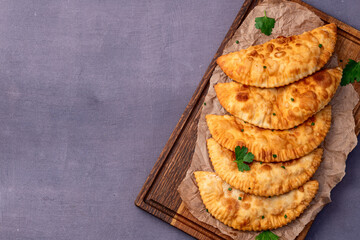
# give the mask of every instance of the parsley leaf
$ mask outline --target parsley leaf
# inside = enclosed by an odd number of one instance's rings
[[[343,71],[343,73],[340,85],[343,86],[348,85],[346,84],[352,83],[356,80],[358,83],[360,80],[360,62],[357,62],[351,59],[349,59],[349,60]]]
[[[264,17],[259,17],[255,18],[255,26],[256,28],[261,30],[261,32],[268,36],[270,36],[274,27],[275,23],[275,19],[274,18],[270,18],[266,16],[266,11],[264,11]]]
[[[257,235],[255,239],[258,240],[278,240],[279,238],[278,236],[271,232],[272,231],[266,230],[268,231],[264,231],[258,235]]]
[[[238,170],[242,172],[245,170],[245,171],[249,171],[250,170],[250,166],[245,163],[250,163],[253,161],[254,155],[250,152],[247,151],[249,150],[245,147],[243,147],[237,146],[235,149],[236,160],[233,162],[236,162],[238,166]]]

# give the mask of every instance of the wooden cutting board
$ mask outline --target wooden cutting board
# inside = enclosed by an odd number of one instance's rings
[[[222,234],[215,228],[197,220],[188,212],[181,199],[177,191],[178,187],[185,175],[187,170],[190,165],[195,146],[197,127],[202,105],[209,86],[209,80],[216,65],[215,59],[220,56],[226,43],[228,42],[251,10],[263,0],[245,0],[245,1],[224,39],[196,90],[153,168],[142,188],[135,202],[136,205],[144,210],[170,224],[198,239],[232,239]],[[288,0],[303,5],[316,14],[326,23],[335,23],[338,27],[338,37],[336,49],[340,60],[339,65],[344,68],[348,59],[360,60],[360,31],[353,28],[303,2],[299,0]],[[359,104],[354,108],[354,113],[356,124],[356,134],[358,135],[360,128],[360,113]],[[307,233],[311,226],[312,222],[310,222],[297,238],[297,240],[304,240]],[[357,92],[360,93],[360,84],[356,83],[354,86]]]

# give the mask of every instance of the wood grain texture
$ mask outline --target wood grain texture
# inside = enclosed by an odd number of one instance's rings
[[[209,80],[216,65],[215,61],[221,54],[225,46],[247,15],[262,0],[246,0],[243,5],[216,53],[185,110],[142,188],[135,202],[136,206],[165,221],[198,239],[232,239],[222,234],[215,228],[199,221],[192,216],[183,204],[177,191],[178,187],[185,175],[187,170],[190,165],[195,146],[196,138],[197,126],[200,115],[200,111],[209,85]],[[330,16],[299,0],[290,0],[306,7],[317,14],[325,23],[336,23],[338,27],[338,39],[336,47],[339,58],[339,65],[344,68],[349,58],[356,60],[360,60],[360,31],[353,28]],[[360,103],[355,107],[354,112],[356,127],[356,135],[360,130]],[[296,239],[299,240],[304,240],[311,226],[312,222],[310,222]],[[356,83],[354,85],[357,92],[360,93],[360,84]]]

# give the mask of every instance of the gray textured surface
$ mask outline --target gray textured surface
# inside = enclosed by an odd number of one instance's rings
[[[170,1],[9,1],[0,1],[0,186],[0,239],[170,239],[191,239],[189,236],[135,207],[133,202],[147,176],[194,91],[214,54],[241,6],[243,1],[202,0]],[[358,147],[349,157],[346,177],[332,193],[333,201],[319,215],[312,228],[308,239],[356,239],[359,234],[359,218],[360,178],[356,177],[360,170],[360,151]],[[357,15],[360,11],[359,0],[339,1],[312,1],[307,2],[359,29],[360,21]]]

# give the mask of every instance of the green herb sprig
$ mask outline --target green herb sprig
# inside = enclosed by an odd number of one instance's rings
[[[350,58],[343,71],[342,77],[340,85],[343,86],[344,86],[355,81],[359,82],[360,80],[360,62],[357,62],[351,59]]]
[[[264,11],[264,17],[259,17],[255,18],[255,26],[256,28],[261,30],[261,32],[268,36],[270,36],[275,25],[275,20],[274,18],[270,18],[266,16],[266,11]]]
[[[245,170],[245,171],[249,171],[250,170],[250,166],[247,164],[245,163],[249,163],[253,162],[254,156],[251,152],[248,152],[248,148],[244,147],[244,146],[240,148],[240,146],[237,146],[235,149],[236,160],[233,162],[236,162],[238,167],[238,170],[242,172]]]
[[[266,231],[264,231],[258,235],[257,235],[255,239],[258,240],[278,240],[279,238],[280,237],[268,230]]]

